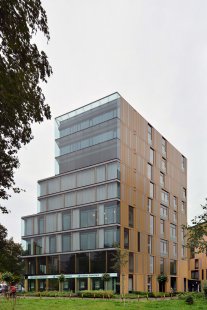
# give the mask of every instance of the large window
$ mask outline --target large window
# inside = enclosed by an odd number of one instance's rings
[[[129,253],[129,272],[134,272],[134,253],[130,252]]]
[[[167,147],[167,142],[163,137],[162,139],[162,155],[166,157]]]
[[[176,235],[177,237],[176,230],[176,225],[172,224],[170,224],[170,236],[171,240],[176,240]]]
[[[140,247],[141,243],[140,232],[138,232],[137,239],[138,237],[137,242],[137,251],[140,252]]]
[[[35,238],[34,241],[33,245],[34,247],[34,255],[39,255],[43,253],[42,244],[42,238]]]
[[[67,230],[71,229],[71,212],[69,211],[70,212],[66,212],[62,213],[62,228],[63,230]]]
[[[160,255],[163,256],[164,255],[165,257],[168,253],[168,245],[167,240],[161,239],[160,242]]]
[[[154,232],[154,216],[152,215],[150,215],[150,234],[152,234],[153,236]]]
[[[108,224],[119,223],[120,221],[120,216],[119,212],[120,212],[119,204],[106,204],[104,207],[104,224]]]
[[[24,220],[24,234],[25,236],[30,235],[34,234],[33,233],[33,218],[28,218]]]
[[[152,254],[152,236],[150,235],[148,235],[148,253],[151,254]]]
[[[173,205],[174,209],[178,210],[177,209],[178,203],[178,200],[176,196],[173,196]]]
[[[44,233],[44,217],[39,217],[38,220],[38,233],[40,234]]]
[[[84,227],[96,226],[97,224],[97,213],[96,208],[87,208],[85,207],[80,209],[80,226],[81,228]]]
[[[160,184],[163,188],[165,185],[165,177],[164,173],[160,172]]]
[[[72,251],[71,250],[71,234],[63,234],[62,237],[62,252]]]
[[[148,143],[151,144],[152,144],[152,127],[149,123],[148,125]]]
[[[150,256],[150,273],[153,274],[154,272],[154,257],[152,256]]]
[[[161,192],[161,199],[162,203],[167,204],[165,205],[169,205],[169,193],[163,190]]]
[[[152,165],[148,163],[147,168],[147,174],[149,179],[152,180],[153,176],[152,171]]]
[[[150,183],[150,197],[153,198],[154,196],[154,185],[151,181]]]
[[[148,198],[148,205],[147,206],[149,214],[150,213],[152,213],[152,199],[150,198]]]
[[[88,232],[84,232],[80,233],[80,249],[83,250],[95,249],[96,247],[96,231],[86,231]]]
[[[129,227],[134,227],[134,208],[131,206],[129,206]]]
[[[165,270],[164,265],[164,259],[162,256],[160,259],[160,275],[162,272],[163,274]]]
[[[105,228],[104,231],[104,247],[106,248],[110,248],[115,246],[119,244],[119,229],[117,228],[112,227],[110,228]]]
[[[168,218],[168,208],[165,206],[161,205],[160,208],[160,217],[164,219]]]
[[[125,249],[129,249],[129,229],[125,228],[124,229],[124,247]]]
[[[164,221],[162,218],[160,221],[160,234],[163,235],[164,235]]]
[[[186,162],[185,158],[182,154],[181,161],[181,166],[182,170],[185,170]]]
[[[161,169],[165,174],[167,171],[167,162],[165,158],[162,158],[161,161]]]
[[[170,260],[170,274],[172,275],[176,275],[177,271],[176,264],[176,260]]]
[[[177,243],[173,243],[173,256],[176,257],[177,257]]]
[[[186,198],[186,188],[183,187],[182,192],[183,192],[182,194],[184,201]]]
[[[152,165],[154,162],[154,150],[151,148],[150,147],[149,161]]]
[[[56,236],[50,236],[49,239],[49,252],[51,253],[55,253],[56,251]]]

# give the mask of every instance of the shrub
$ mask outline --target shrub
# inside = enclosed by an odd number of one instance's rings
[[[113,296],[113,291],[108,291],[100,290],[96,291],[94,290],[90,291],[84,290],[85,291],[80,291],[77,293],[79,297],[92,298],[112,298]]]
[[[204,297],[207,298],[207,283],[205,280],[203,287],[203,289]]]
[[[187,296],[185,300],[186,304],[191,305],[194,303],[194,300],[192,296],[190,295],[188,296]]]

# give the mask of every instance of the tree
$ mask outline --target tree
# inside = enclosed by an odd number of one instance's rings
[[[167,275],[166,275],[163,273],[162,273],[157,276],[157,280],[159,283],[159,287],[161,292],[165,292],[165,283],[166,283],[168,279]]]
[[[108,289],[108,285],[107,284],[110,280],[111,278],[109,273],[105,273],[102,275],[102,279],[105,284],[106,288],[106,291]]]
[[[17,243],[14,242],[12,238],[8,239],[6,239],[7,235],[7,230],[0,223],[0,231],[6,231],[6,235],[3,239],[1,235],[1,237],[0,242],[5,245],[0,249],[0,273],[9,272],[15,275],[15,276],[23,274],[24,270],[24,265],[23,261],[21,257],[22,253],[22,249],[21,244]]]
[[[198,253],[206,252],[207,250],[207,197],[205,200],[205,204],[201,205],[203,212],[198,216],[196,216],[192,221],[191,219],[192,225],[190,226],[183,226],[186,230],[187,238],[187,246],[195,252]]]
[[[49,32],[47,24],[47,18],[45,10],[41,7],[41,0],[0,0],[0,199],[8,199],[10,196],[9,189],[15,193],[19,193],[20,189],[15,187],[14,176],[15,169],[19,168],[19,162],[17,154],[22,145],[29,143],[33,137],[30,125],[34,122],[42,122],[44,118],[51,119],[50,107],[45,103],[45,98],[40,86],[40,82],[47,82],[47,78],[52,74],[52,69],[48,61],[47,56],[44,51],[39,51],[33,40],[34,35],[39,31],[49,40]],[[0,205],[0,210],[4,213],[9,213],[5,206]]]
[[[116,249],[114,254],[113,255],[112,261],[114,262],[113,267],[113,268],[116,272],[120,274],[120,281],[122,277],[122,279],[121,284],[122,282],[122,287],[121,291],[124,296],[124,280],[125,276],[123,268],[127,265],[128,261],[128,251],[124,249],[121,249],[119,245],[115,245],[115,249]]]
[[[62,293],[63,289],[63,284],[65,280],[65,278],[64,274],[60,274],[59,278],[58,276],[59,286],[59,291],[61,291]]]

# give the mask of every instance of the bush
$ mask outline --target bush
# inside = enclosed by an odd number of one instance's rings
[[[191,305],[194,303],[194,299],[193,299],[192,295],[188,295],[190,296],[187,296],[185,300],[186,304]]]
[[[207,283],[205,280],[204,282],[203,289],[204,297],[207,298]]]
[[[112,298],[113,296],[113,291],[109,291],[99,290],[98,291],[94,290],[91,291],[85,290],[84,291],[80,291],[76,294],[80,297],[89,298]]]

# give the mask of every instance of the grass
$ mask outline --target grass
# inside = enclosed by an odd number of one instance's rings
[[[29,298],[18,298],[14,307],[11,300],[6,300],[0,297],[0,310],[29,310],[54,310],[52,309],[58,310],[62,309],[67,310],[105,310],[111,310],[126,309],[137,310],[148,309],[155,310],[153,309],[166,310],[173,310],[179,307],[179,310],[196,309],[198,310],[207,309],[207,301],[203,299],[196,300],[193,305],[186,305],[184,300],[174,300],[144,301],[129,301],[127,300],[125,304],[117,300],[104,300],[72,299],[65,299],[55,298],[51,299]]]

